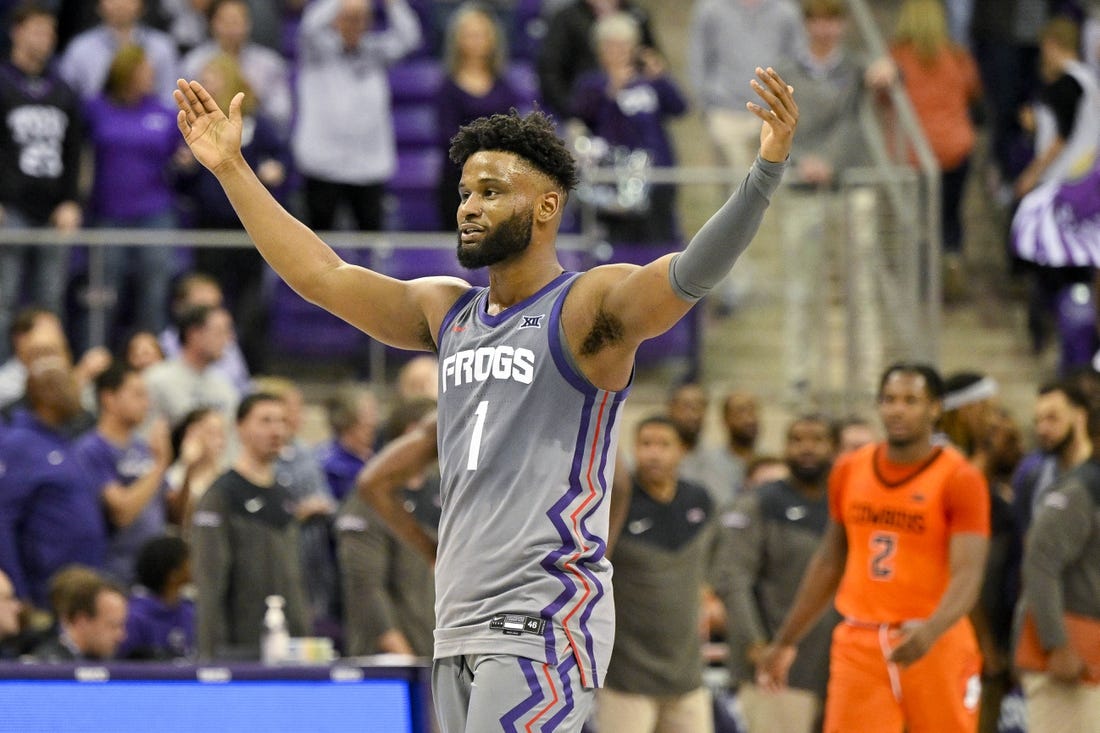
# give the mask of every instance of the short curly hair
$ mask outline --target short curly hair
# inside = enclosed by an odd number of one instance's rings
[[[501,151],[511,153],[521,158],[552,179],[566,192],[575,188],[579,181],[574,157],[556,133],[552,119],[543,112],[536,110],[522,116],[513,107],[508,114],[496,114],[478,119],[460,128],[458,133],[452,138],[449,153],[450,159],[461,168],[472,154],[481,151]]]

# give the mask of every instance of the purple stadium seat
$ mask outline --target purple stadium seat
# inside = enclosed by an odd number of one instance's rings
[[[412,150],[398,151],[397,170],[388,183],[388,189],[393,190],[415,190],[430,189],[434,191],[439,182],[443,163],[443,151],[436,149],[418,149]]]
[[[510,36],[510,50],[513,58],[533,60],[537,58],[540,45],[546,31],[546,23],[542,16],[542,0],[517,0],[513,12],[513,21]]]
[[[387,185],[387,191],[390,196],[387,227],[392,230],[417,231],[435,231],[442,228],[436,198],[443,160],[442,150],[431,148],[398,151],[398,169]]]
[[[379,260],[377,266],[380,271],[394,278],[408,280],[429,276],[448,275],[468,280],[474,273],[464,270],[457,262],[454,249],[454,239],[440,237],[439,249],[395,249]]]
[[[390,231],[438,231],[443,229],[440,219],[439,208],[436,203],[437,192],[433,189],[411,189],[405,190],[390,191],[385,200],[385,228]]]
[[[280,280],[275,286],[275,293],[270,309],[270,323],[269,330],[271,346],[274,352],[286,355],[314,358],[335,358],[360,356],[367,350],[368,339],[362,332],[320,308],[307,302]]]
[[[534,108],[540,102],[539,83],[537,73],[533,63],[528,61],[515,60],[510,64],[505,74],[505,78],[525,102],[525,108],[519,111],[524,112]]]
[[[395,107],[405,103],[428,103],[432,101],[440,89],[444,76],[444,70],[441,62],[428,58],[424,58],[402,62],[391,67],[388,72],[391,94]]]
[[[333,315],[307,301],[297,294],[268,267],[265,271],[266,284],[265,291],[271,294],[268,308],[270,345],[273,353],[287,356],[326,360],[353,358],[366,364],[365,356],[370,340],[362,332]],[[348,262],[370,266],[370,252],[358,250],[337,249],[338,254]]]
[[[433,106],[428,104],[403,103],[394,107],[393,112],[393,120],[397,149],[432,147],[438,145],[439,139],[437,115]]]

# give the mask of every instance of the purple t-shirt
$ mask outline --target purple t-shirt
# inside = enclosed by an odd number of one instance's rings
[[[106,522],[95,491],[95,484],[76,456],[70,441],[23,409],[13,415],[11,428],[0,432],[0,567],[10,576],[18,596],[29,599],[46,608],[48,581],[52,574],[68,564],[79,563],[98,568],[103,567],[107,541]]]
[[[674,157],[669,139],[664,127],[664,118],[684,114],[687,104],[675,83],[667,75],[652,79],[639,75],[613,96],[607,95],[608,76],[601,71],[586,73],[578,79],[574,87],[572,112],[596,135],[605,139],[611,145],[649,151],[655,166],[674,166]]]
[[[346,450],[338,441],[334,440],[318,448],[317,459],[321,465],[333,494],[339,502],[354,489],[355,479],[365,463],[362,459]]]
[[[154,97],[147,97],[133,107],[121,106],[103,96],[88,101],[85,116],[88,138],[94,146],[95,170],[91,199],[91,212],[96,219],[128,220],[172,211],[173,192],[169,171],[172,156],[181,143],[175,113]]]
[[[184,599],[174,606],[169,606],[143,588],[138,588],[130,598],[126,626],[126,637],[118,652],[118,658],[159,659],[193,657],[196,651],[195,632],[195,606],[192,601]]]
[[[93,486],[93,495],[98,502],[106,485],[113,482],[127,487],[153,469],[154,461],[148,444],[138,438],[123,447],[110,442],[95,429],[78,438],[72,449],[82,463]],[[118,581],[128,587],[134,580],[134,566],[137,555],[144,543],[163,534],[166,526],[166,516],[164,494],[168,485],[163,481],[157,495],[152,498],[132,523],[124,528],[110,528],[105,568]]]

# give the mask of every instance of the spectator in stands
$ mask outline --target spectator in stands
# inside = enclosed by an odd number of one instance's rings
[[[167,479],[172,491],[183,508],[183,515],[180,525],[188,533],[194,506],[211,485],[226,469],[228,439],[224,414],[215,408],[199,407],[186,414],[172,430],[173,454],[177,459],[168,472]]]
[[[1088,428],[1089,420],[1088,398],[1078,386],[1069,381],[1047,383],[1039,388],[1034,410],[1034,431],[1037,450],[1027,455],[1021,462],[1012,479],[1014,509],[1018,530],[1022,536],[1027,532],[1036,509],[1041,506],[1045,496],[1065,474],[1091,456],[1093,448]]]
[[[843,419],[837,425],[837,446],[838,454],[848,453],[877,440],[877,435],[870,421],[862,417],[853,415]]]
[[[183,77],[189,79],[203,79],[203,71],[214,58],[224,54],[236,61],[248,86],[247,94],[258,93],[259,97],[248,103],[258,106],[258,111],[275,124],[275,129],[284,136],[289,132],[292,109],[292,101],[287,63],[279,52],[251,40],[252,27],[250,5],[246,0],[210,0],[207,10],[211,39],[195,48],[182,59],[181,66]],[[226,96],[224,107],[235,92],[246,89],[235,88]],[[204,86],[214,94],[204,81]]]
[[[438,359],[431,355],[417,355],[404,364],[399,371],[397,379],[397,399],[406,401],[424,397],[436,400],[438,396]]]
[[[62,233],[80,229],[83,217],[77,190],[83,134],[78,97],[50,67],[56,43],[56,17],[42,6],[23,2],[11,13],[11,53],[0,74],[0,117],[7,123],[0,127],[0,228],[51,227]],[[33,302],[56,313],[63,312],[68,274],[69,248],[64,246],[36,246],[7,244],[0,248],[0,334],[9,330],[25,283],[32,283],[29,294]],[[0,361],[10,356],[6,343],[0,343]]]
[[[267,349],[267,317],[264,296],[264,262],[258,251],[250,247],[230,248],[213,247],[196,249],[195,268],[215,277],[222,293],[227,296],[247,362],[252,371],[262,371]],[[261,88],[258,96],[242,75],[242,68],[232,56],[220,54],[210,57],[200,68],[196,76],[219,104],[227,107],[236,92],[245,92],[242,110],[248,133],[242,140],[242,153],[267,187],[280,198],[287,178],[288,150],[273,122],[258,109],[267,92]],[[192,225],[200,229],[241,229],[240,221],[214,175],[190,157],[179,178],[179,188],[184,196]],[[232,5],[243,8],[245,3],[233,0]]]
[[[755,396],[745,390],[736,390],[727,394],[723,402],[722,419],[726,432],[726,438],[721,445],[708,447],[703,450],[697,462],[690,467],[691,474],[681,472],[684,478],[697,482],[707,488],[716,506],[724,506],[743,490],[746,479],[748,463],[754,458],[759,430],[759,401]]]
[[[1020,202],[1013,217],[1011,234],[1014,253],[1031,266],[1033,283],[1029,307],[1029,324],[1035,349],[1039,351],[1045,339],[1047,314],[1056,313],[1061,346],[1060,371],[1065,374],[1077,367],[1090,364],[1097,350],[1096,299],[1092,291],[1095,271],[1100,264],[1100,210],[1096,193],[1100,177],[1100,85],[1090,69],[1079,59],[1079,28],[1069,18],[1059,17],[1050,21],[1042,30],[1040,43],[1042,88],[1038,104],[1028,110],[1034,122],[1036,156],[1016,180],[1015,193]]]
[[[640,26],[630,13],[620,12],[603,16],[593,25],[592,38],[599,64],[598,69],[583,73],[576,79],[569,109],[570,115],[582,121],[591,134],[605,141],[615,157],[644,152],[651,166],[666,167],[675,165],[675,156],[664,126],[666,119],[684,114],[687,104],[674,80],[667,72],[667,65],[655,50],[643,46]],[[599,220],[607,227],[607,239],[616,242],[652,242],[672,244],[681,238],[675,207],[676,189],[673,184],[649,184],[647,197],[624,207],[621,195],[612,204],[598,205]]]
[[[180,354],[180,335],[176,323],[185,312],[194,306],[206,306],[220,308],[224,306],[223,292],[217,278],[205,272],[194,271],[181,276],[175,286],[171,305],[172,323],[159,333],[159,342],[166,358],[174,358]],[[234,328],[231,328],[230,339],[213,366],[234,386],[240,396],[250,391],[251,375]]]
[[[575,82],[585,72],[595,70],[598,66],[596,52],[591,43],[593,26],[599,18],[615,13],[627,12],[637,21],[641,34],[641,44],[645,49],[658,50],[651,28],[647,12],[635,2],[628,0],[571,0],[560,7],[549,19],[546,34],[542,41],[537,65],[541,96],[548,109],[563,119],[570,114],[572,95]]]
[[[210,0],[159,0],[158,4],[161,18],[161,25],[174,41],[181,55],[205,42],[209,39],[207,16]]]
[[[796,594],[803,573],[819,543],[828,521],[827,479],[837,449],[830,420],[817,414],[798,417],[787,428],[785,458],[791,478],[764,485],[737,498],[721,515],[720,543],[714,559],[716,589],[727,607],[730,683],[736,689],[750,733],[810,733],[822,712],[828,674],[828,657],[832,630],[840,618],[831,607],[802,642],[802,651],[790,673],[788,688],[776,694],[762,693],[753,682],[758,655],[773,637]]]
[[[138,330],[133,333],[126,342],[123,351],[123,363],[139,371],[143,371],[149,367],[164,360],[165,355],[154,332]]]
[[[617,542],[614,554],[616,611],[614,648],[603,688],[597,691],[596,719],[601,733],[690,730],[702,733],[713,730],[710,693],[703,684],[699,621],[715,524],[713,504],[705,489],[680,479],[677,468],[685,449],[676,426],[664,416],[643,419],[636,428],[634,485],[625,530]]]
[[[385,502],[391,512],[409,514],[432,540],[437,535],[440,513],[439,474],[432,466],[405,465],[404,456],[411,452],[435,456],[435,431],[418,429],[436,405],[433,400],[422,398],[395,406],[384,431],[395,438],[368,463],[354,491],[347,496],[336,523],[338,554],[344,600],[345,652],[349,655],[396,653],[430,657],[433,649],[434,603],[433,569],[429,559],[401,540],[367,501]]]
[[[183,593],[192,580],[190,549],[184,540],[171,536],[162,536],[151,539],[140,549],[135,567],[137,583],[130,596],[126,625],[126,638],[119,652],[119,658],[138,659],[169,659],[194,657],[196,650],[195,603]]]
[[[512,108],[522,109],[531,105],[534,100],[522,99],[504,75],[508,64],[506,42],[502,31],[487,7],[476,2],[464,2],[452,15],[448,23],[444,49],[445,77],[435,101],[440,146],[445,152],[449,147],[449,143],[460,127],[478,118],[496,113],[505,113]],[[458,186],[461,170],[455,163],[446,159],[438,191],[440,219],[445,229],[454,229],[458,202]]]
[[[105,568],[111,578],[128,588],[134,581],[134,568],[139,550],[149,539],[163,534],[169,519],[178,524],[183,510],[173,502],[164,476],[172,460],[168,425],[163,419],[153,422],[145,438],[137,433],[145,423],[150,405],[149,395],[142,373],[117,362],[97,377],[95,385],[98,409],[98,421],[95,429],[78,438],[73,451],[94,483],[110,529]]]
[[[1012,183],[1027,164],[1031,154],[1027,136],[1020,123],[1019,109],[1031,100],[1040,85],[1038,77],[1038,34],[1047,21],[1052,3],[1034,0],[974,0],[970,29],[971,45],[979,67],[987,102],[991,168],[986,182],[993,199],[1004,209],[1012,202]]]
[[[965,294],[966,284],[963,270],[962,251],[964,236],[961,213],[964,187],[969,171],[971,155],[976,142],[976,133],[971,118],[971,110],[981,99],[982,90],[976,63],[968,50],[950,39],[942,0],[905,0],[901,9],[891,51],[902,82],[941,171],[940,199],[945,276],[944,286],[946,296],[957,298]]]
[[[685,449],[685,454],[679,465],[679,472],[682,478],[706,487],[714,478],[709,475],[703,436],[709,402],[708,393],[702,385],[696,382],[686,382],[674,387],[669,393],[665,410],[668,417],[676,426]]]
[[[756,66],[778,66],[780,59],[804,45],[803,28],[797,7],[789,0],[700,0],[693,5],[688,46],[688,74],[695,87],[695,102],[702,110],[709,135],[722,161],[739,175],[749,169],[755,157],[758,144],[758,124],[755,117],[746,110],[746,103],[753,101],[750,91],[730,80],[753,78]]]
[[[180,150],[174,115],[155,95],[153,69],[140,45],[122,47],[111,62],[103,93],[87,104],[88,138],[94,148],[95,170],[90,197],[90,213],[96,227],[172,229],[177,225],[169,176],[174,158]],[[135,300],[133,319],[137,325],[148,330],[158,331],[165,327],[168,296],[176,265],[173,247],[145,246],[134,249],[111,245],[104,250],[104,274],[106,283],[120,292],[127,273],[133,275]],[[120,304],[116,301],[105,309],[108,328],[113,329]]]
[[[341,202],[349,206],[358,230],[381,230],[384,185],[396,168],[396,155],[386,67],[419,46],[421,36],[419,21],[405,0],[385,0],[390,27],[383,29],[372,28],[372,15],[369,0],[316,0],[305,7],[300,26],[300,68],[298,78],[299,115],[292,142],[296,168],[303,174],[307,220],[312,229],[332,230]]]
[[[6,573],[0,570],[0,660],[10,660],[16,653],[13,647],[14,641],[20,634],[22,630],[22,623],[21,618],[24,608],[23,602],[16,596],[14,587]]]
[[[325,402],[332,439],[318,448],[318,459],[325,473],[333,495],[338,500],[342,500],[353,489],[356,476],[373,453],[376,444],[377,430],[379,420],[377,399],[368,389],[357,387],[349,387],[341,390]]]
[[[286,411],[288,438],[279,455],[276,465],[276,479],[293,498],[295,515],[300,525],[301,566],[310,570],[304,577],[314,630],[319,634],[331,636],[339,626],[339,593],[336,560],[333,552],[332,519],[336,509],[336,504],[323,471],[314,452],[303,441],[300,434],[303,422],[304,398],[300,389],[293,381],[284,377],[260,377],[254,381],[254,391],[274,395],[282,401]]]
[[[859,114],[869,97],[865,79],[885,84],[893,75],[893,65],[888,59],[872,65],[849,49],[847,42],[848,19],[844,0],[802,0],[806,45],[785,51],[779,65],[789,83],[799,92],[800,138],[790,154],[794,174],[780,201],[784,214],[779,218],[783,249],[784,339],[785,401],[799,407],[826,387],[824,374],[813,366],[826,358],[827,330],[819,327],[820,314],[827,308],[831,278],[828,272],[839,265],[845,219],[857,210],[844,198],[852,189],[839,189],[843,171],[870,163]],[[874,195],[864,189],[859,195]],[[886,80],[878,80],[885,70]]]
[[[79,34],[69,42],[59,63],[59,73],[84,100],[91,100],[105,90],[112,61],[123,48],[134,44],[143,48],[151,67],[152,78],[148,81],[150,88],[164,101],[169,101],[179,73],[177,48],[171,37],[142,23],[143,0],[98,0],[97,8],[102,24]]]
[[[35,306],[30,306],[17,313],[8,331],[8,335],[13,354],[0,368],[0,412],[9,417],[16,408],[25,406],[24,396],[29,364],[41,356],[59,356],[71,363],[72,354],[59,318],[55,313]],[[88,350],[74,367],[78,387],[81,391],[112,361],[107,349],[101,347]],[[81,415],[79,420],[65,427],[69,429],[85,429],[91,425],[87,415]]]
[[[237,415],[237,428],[241,449],[231,469],[220,477],[200,499],[193,518],[192,535],[195,580],[198,588],[198,640],[200,657],[206,659],[232,657],[258,658],[267,595],[283,595],[288,630],[291,636],[304,636],[310,631],[309,616],[299,556],[298,525],[292,510],[294,504],[287,490],[276,481],[276,463],[287,436],[284,404],[276,396],[255,392],[242,400]]]
[[[104,661],[113,659],[126,634],[127,601],[124,590],[94,573],[75,580],[66,591],[63,605],[54,608],[60,623],[58,637],[47,640],[34,651],[33,655],[37,660],[45,662]]]
[[[231,334],[231,318],[224,308],[199,305],[184,311],[177,322],[181,345],[179,355],[154,365],[145,375],[152,400],[151,416],[166,418],[170,424],[176,424],[190,411],[200,407],[214,407],[231,421],[239,399],[238,393],[225,377],[214,366],[223,353]]]
[[[8,574],[21,597],[43,607],[49,577],[67,564],[81,562],[94,567],[103,567],[108,536],[103,514],[97,501],[98,488],[76,456],[71,439],[61,430],[80,410],[78,389],[72,368],[62,356],[44,356],[30,363],[27,385],[28,410],[17,410],[10,426],[0,434],[0,535],[0,568]]]

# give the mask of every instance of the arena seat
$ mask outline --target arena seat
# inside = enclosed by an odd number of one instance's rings
[[[443,162],[443,151],[433,148],[399,150],[397,171],[387,184],[388,199],[387,204],[387,229],[406,231],[438,231],[441,226],[436,198]]]
[[[439,61],[428,58],[421,58],[402,62],[394,65],[388,71],[388,75],[393,103],[395,108],[405,103],[429,103],[436,97],[444,78],[444,69]]]
[[[357,329],[298,295],[268,267],[265,273],[269,286],[266,290],[272,294],[269,300],[269,338],[272,352],[279,355],[330,360],[337,358],[363,358],[367,351],[370,339]],[[347,250],[337,250],[341,257],[350,262],[370,266],[370,252]]]
[[[532,62],[520,60],[514,60],[509,66],[505,73],[505,78],[522,99],[526,101],[525,108],[519,111],[526,112],[533,108],[541,102],[537,72]]]
[[[511,56],[515,59],[524,59],[533,61],[537,58],[542,39],[545,35],[547,27],[546,21],[542,16],[542,10],[543,0],[517,0],[512,14],[512,27],[509,34]]]
[[[396,143],[399,150],[412,148],[431,147],[437,146],[439,142],[439,135],[436,112],[433,106],[420,103],[404,103],[399,105],[395,105],[392,112]]]

